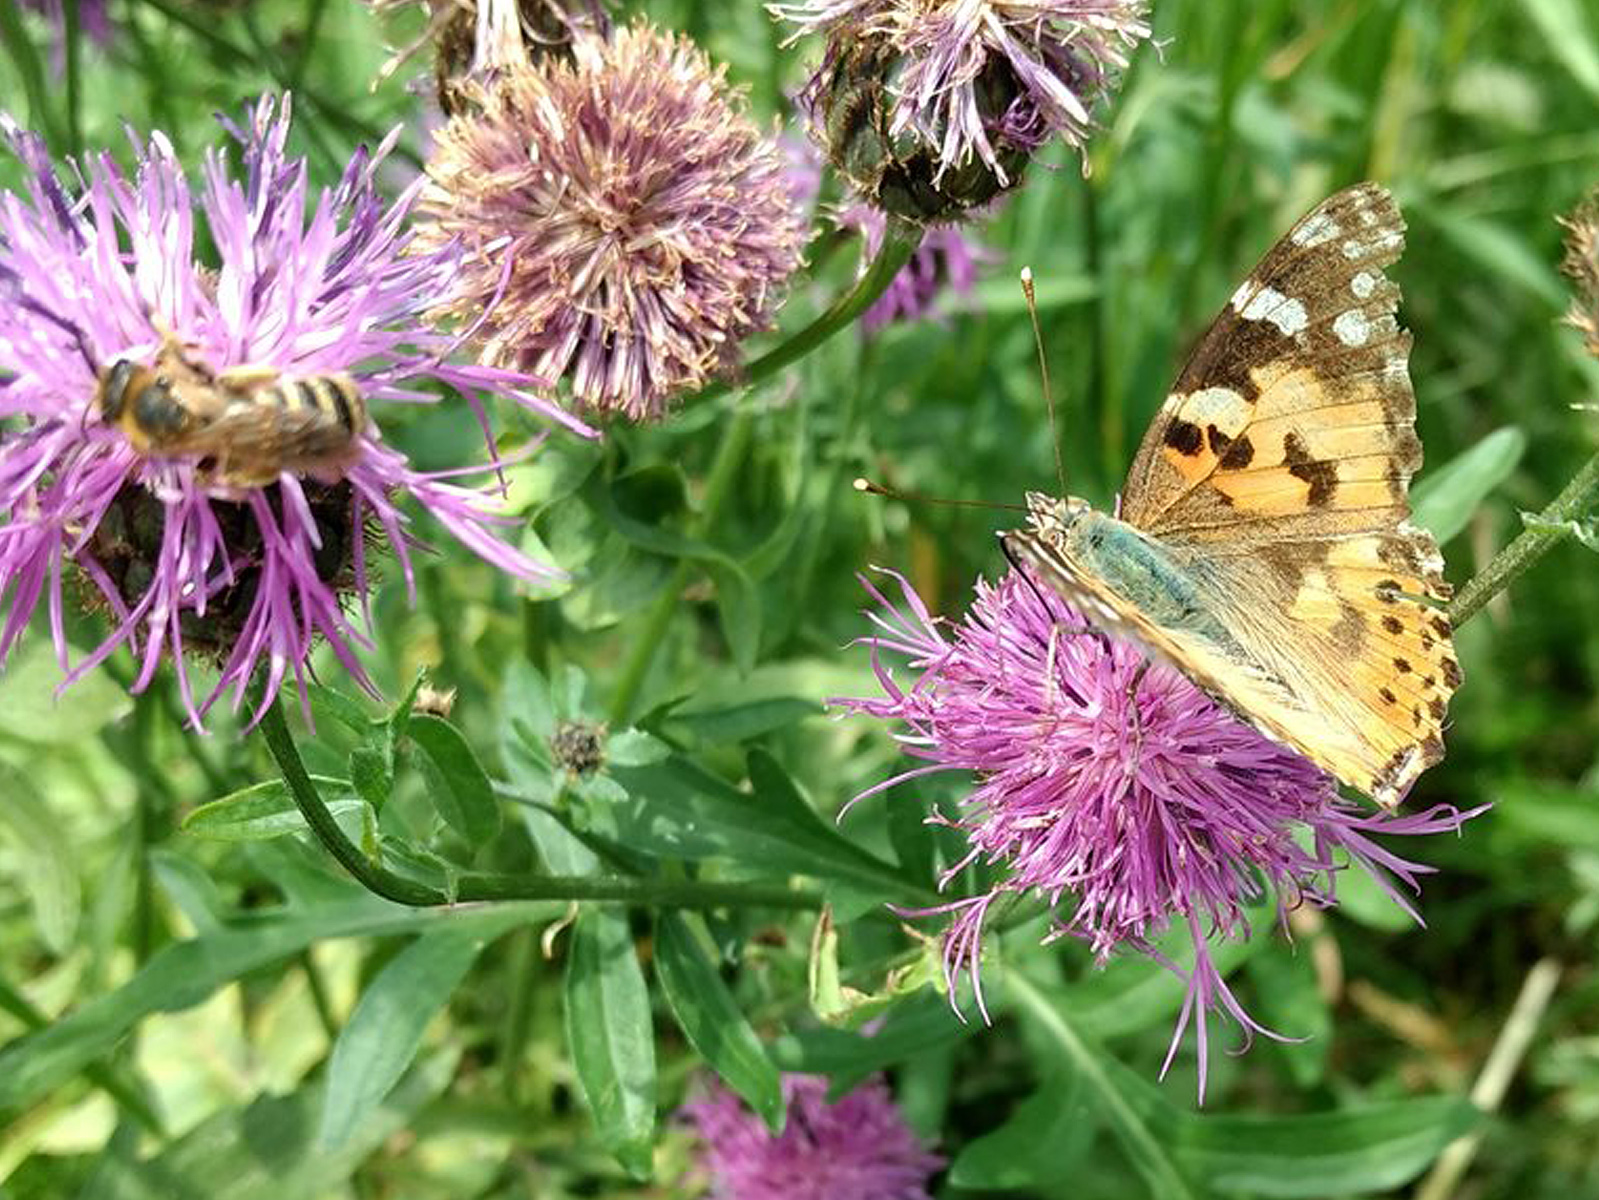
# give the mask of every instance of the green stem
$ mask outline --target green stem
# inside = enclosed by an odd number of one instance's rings
[[[81,57],[81,35],[80,0],[65,0],[63,7],[63,28],[65,63],[66,118],[67,152],[76,157],[82,150]]]
[[[819,909],[821,897],[799,889],[749,884],[619,877],[512,876],[471,873],[462,875],[451,893],[399,875],[373,861],[345,836],[323,801],[304,766],[284,718],[280,701],[275,697],[260,720],[260,730],[302,816],[323,846],[363,886],[383,898],[414,907],[430,907],[477,901],[564,900],[619,903],[672,908],[760,907],[806,910]]]
[[[736,387],[747,388],[758,384],[809,353],[849,325],[880,297],[914,253],[923,235],[922,228],[890,217],[882,244],[876,256],[854,286],[808,326],[781,344],[747,364],[734,384],[718,383],[709,385],[699,393],[701,399],[722,395]]]
[[[1599,504],[1599,454],[1595,454],[1578,472],[1552,503],[1539,514],[1536,523],[1529,526],[1493,558],[1488,565],[1465,585],[1447,610],[1451,623],[1457,628],[1473,617],[1495,596],[1531,567],[1547,552],[1571,533],[1569,523],[1589,515]]]
[[[1185,1200],[1193,1195],[1164,1146],[1106,1072],[1101,1059],[1062,1014],[1021,972],[1013,971],[1007,974],[1006,987],[1013,999],[1026,1010],[1063,1053],[1075,1071],[1097,1095],[1097,1110],[1127,1153],[1128,1160],[1148,1181],[1151,1196]]]
[[[639,692],[676,609],[678,600],[688,581],[692,566],[688,559],[679,559],[671,577],[647,613],[642,633],[634,642],[613,694],[609,714],[612,724],[619,727],[629,724]],[[700,511],[690,530],[691,535],[698,536],[715,524],[745,455],[753,429],[753,416],[748,407],[740,407],[723,426],[721,441],[707,478]]]

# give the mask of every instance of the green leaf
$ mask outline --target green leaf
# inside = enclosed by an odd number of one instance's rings
[[[22,891],[27,895],[41,939],[54,954],[63,955],[70,951],[81,914],[81,895],[74,852],[58,814],[53,813],[28,776],[6,764],[0,763],[0,837],[13,841],[20,852],[13,859]]]
[[[848,879],[904,897],[915,888],[894,868],[841,837],[808,808],[779,770],[757,767],[767,788],[758,783],[755,794],[745,793],[681,756],[642,768],[616,768],[612,773],[631,797],[612,810],[616,823],[615,839],[629,846],[663,856],[700,860],[721,856],[776,872]]]
[[[937,1046],[963,1040],[984,1028],[980,1022],[960,1019],[944,996],[928,987],[895,1005],[869,1035],[825,1027],[811,1028],[779,1038],[770,1046],[770,1055],[781,1070],[830,1075],[844,1089],[879,1070]]]
[[[1197,1183],[1219,1192],[1286,1198],[1363,1194],[1397,1188],[1424,1170],[1448,1143],[1469,1130],[1481,1115],[1464,1097],[1435,1097],[1377,1103],[1320,1113],[1290,1116],[1224,1116],[1192,1112],[1174,1105],[1159,1088],[1084,1038],[1056,1003],[1024,976],[1014,975],[1007,982],[1024,1015],[1060,1052],[1064,1063],[1081,1073],[1094,1096],[1094,1104],[1155,1196],[1189,1197],[1198,1195]]]
[[[743,1098],[774,1132],[782,1129],[784,1106],[779,1074],[694,930],[691,918],[677,913],[664,913],[658,920],[653,962],[664,998],[688,1040],[728,1087]]]
[[[1498,783],[1495,810],[1496,840],[1513,838],[1523,845],[1540,848],[1561,847],[1567,850],[1585,849],[1599,852],[1599,789],[1552,782],[1517,780]]]
[[[1130,1166],[1143,1178],[1154,1200],[1197,1200],[1198,1192],[1191,1188],[1174,1159],[1166,1139],[1182,1114],[1082,1035],[1070,1017],[1051,996],[1018,971],[1007,979],[1008,990],[1022,1018],[1030,1023],[1042,1044],[1052,1047],[1062,1068],[1079,1076],[1091,1097],[1090,1103],[1121,1148]]]
[[[748,674],[755,666],[761,636],[762,616],[759,594],[753,582],[740,565],[708,560],[703,567],[714,584],[720,624],[734,662],[741,674]]]
[[[704,569],[715,585],[718,609],[723,631],[736,665],[745,673],[752,669],[759,642],[761,615],[758,591],[749,575],[737,561],[708,543],[673,532],[660,526],[645,524],[625,514],[616,504],[612,492],[596,478],[583,488],[585,497],[612,527],[631,545],[658,555],[692,562]]]
[[[1049,1080],[1017,1106],[1000,1126],[968,1143],[950,1166],[948,1183],[962,1189],[1044,1190],[1076,1173],[1092,1141],[1097,1125],[1096,1115],[1087,1101],[1087,1091],[1079,1074]]]
[[[332,1152],[342,1148],[390,1092],[416,1056],[428,1023],[443,1009],[486,943],[479,930],[443,929],[425,933],[391,960],[366,988],[335,1043],[328,1067],[326,1096],[317,1139],[320,1148]]]
[[[1182,1007],[1187,985],[1167,967],[1149,957],[1140,955],[1114,958],[1102,969],[1094,968],[1066,989],[1042,988],[1081,1032],[1090,1037],[1107,1038],[1140,1031],[1172,1018]],[[1249,913],[1251,936],[1247,941],[1222,941],[1209,949],[1217,971],[1225,977],[1269,942],[1274,925],[1266,906],[1255,906]],[[1191,935],[1186,928],[1178,928],[1163,938],[1158,950],[1185,972],[1192,968],[1195,958]]]
[[[1494,431],[1441,467],[1426,473],[1411,489],[1411,503],[1415,522],[1432,532],[1440,544],[1446,543],[1465,528],[1471,516],[1487,496],[1510,476],[1518,464],[1526,448],[1526,435],[1516,426],[1507,426]]]
[[[1599,551],[1599,514],[1581,519],[1551,520],[1539,514],[1523,512],[1521,516],[1525,526],[1530,529],[1572,536],[1582,545],[1591,550]]]
[[[573,928],[565,981],[565,1016],[569,1051],[601,1141],[630,1175],[641,1180],[650,1177],[656,1102],[656,1067],[648,992],[624,914],[598,907],[582,913]]]
[[[662,730],[674,738],[692,745],[720,745],[747,740],[794,724],[806,717],[823,713],[823,707],[811,700],[783,697],[713,709],[687,712],[674,712],[661,723]]]
[[[460,731],[447,721],[432,715],[412,715],[408,724],[409,737],[421,754],[416,760],[435,805],[443,819],[472,846],[482,846],[499,831],[501,814],[491,781]]]
[[[1325,1077],[1332,1030],[1332,1016],[1318,986],[1312,954],[1313,938],[1295,944],[1280,936],[1272,936],[1245,966],[1257,998],[1254,1012],[1263,1024],[1296,1041],[1270,1042],[1271,1051],[1285,1060],[1297,1086],[1306,1089],[1320,1084]],[[1315,936],[1331,937],[1330,931]]]
[[[1424,214],[1433,226],[1465,256],[1475,261],[1489,276],[1514,285],[1540,300],[1552,311],[1563,309],[1567,301],[1566,288],[1550,263],[1533,251],[1531,242],[1518,232],[1483,218],[1465,215],[1441,206],[1424,208],[1418,205],[1411,209]]]
[[[183,1135],[139,1159],[116,1138],[99,1156],[83,1200],[198,1200],[220,1196],[230,1200],[298,1200],[350,1194],[346,1184],[359,1167],[399,1134],[414,1128],[418,1115],[445,1092],[455,1074],[459,1052],[446,1048],[419,1063],[359,1125],[336,1153],[320,1149],[313,1142],[317,1112],[324,1102],[323,1085],[311,1082],[285,1095],[260,1095],[246,1104],[214,1112]]]
[[[307,685],[306,691],[314,717],[331,719],[357,735],[364,737],[369,734],[377,723],[367,713],[358,702],[331,688],[315,683]]]
[[[606,742],[605,757],[609,764],[619,766],[645,766],[661,761],[670,755],[671,750],[666,744],[646,732],[635,729],[624,729],[611,736]]]
[[[470,928],[487,937],[510,924],[556,918],[566,906],[551,901],[461,908],[412,909],[365,895],[359,901],[328,905],[312,911],[291,910],[281,916],[256,916],[251,924],[229,927],[160,949],[125,985],[82,1004],[50,1026],[17,1039],[0,1048],[0,1109],[25,1107],[119,1044],[133,1026],[151,1013],[182,1010],[201,1003],[223,985],[261,967],[294,955],[320,939],[414,933],[442,926]]]
[[[1523,0],[1523,6],[1534,24],[1543,35],[1553,56],[1565,67],[1572,77],[1595,101],[1599,101],[1599,47],[1582,3],[1577,0]],[[1591,5],[1586,12],[1591,13]]]
[[[381,811],[386,804],[393,788],[392,764],[386,751],[373,745],[361,745],[352,749],[348,758],[348,765],[351,783],[355,791],[377,810]]]
[[[25,640],[8,658],[0,679],[0,735],[30,743],[71,748],[131,711],[132,701],[125,690],[117,685],[103,670],[92,671],[58,695],[61,673],[47,637]]]
[[[1464,1097],[1437,1096],[1366,1104],[1342,1110],[1289,1116],[1201,1115],[1180,1112],[1164,1132],[1186,1172],[1216,1190],[1289,1200],[1384,1192],[1403,1186],[1428,1167],[1448,1143],[1471,1130],[1482,1116]],[[1108,1065],[1125,1089],[1151,1088],[1118,1063]]]
[[[1013,274],[1007,273],[1003,277],[980,280],[961,303],[961,308],[980,313],[991,319],[1026,315],[1026,298]],[[1037,307],[1041,314],[1055,308],[1085,302],[1100,294],[1099,283],[1091,276],[1052,272],[1039,275],[1035,282],[1034,291]]]
[[[580,876],[592,874],[598,870],[600,859],[594,851],[551,814],[535,807],[524,807],[522,811],[524,824],[537,849],[547,871],[551,874],[562,876]]]
[[[218,841],[238,842],[267,840],[293,833],[308,832],[308,827],[283,779],[274,779],[242,789],[192,810],[179,826],[184,832]],[[367,802],[356,795],[349,781],[323,776],[311,776],[326,806],[336,819],[355,817],[358,824]]]

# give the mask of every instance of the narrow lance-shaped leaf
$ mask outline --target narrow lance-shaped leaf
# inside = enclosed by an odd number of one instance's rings
[[[339,1150],[395,1085],[418,1052],[426,1026],[445,1005],[485,945],[479,930],[446,928],[424,934],[390,961],[366,988],[334,1046],[328,1070],[326,1097],[317,1141],[322,1150]]]
[[[664,997],[688,1040],[729,1088],[740,1095],[773,1131],[782,1128],[783,1100],[779,1074],[692,927],[691,918],[668,912],[658,921],[653,963]]]
[[[1526,437],[1518,427],[1508,426],[1494,431],[1466,451],[1441,466],[1426,473],[1411,490],[1411,502],[1415,521],[1432,532],[1441,545],[1462,531],[1485,498],[1511,475],[1525,451]]]
[[[651,1169],[656,1097],[656,1071],[653,1033],[647,987],[634,950],[625,915],[604,909],[586,911],[574,925],[565,982],[565,1016],[570,1054],[601,1141],[632,1176],[647,1179]]]

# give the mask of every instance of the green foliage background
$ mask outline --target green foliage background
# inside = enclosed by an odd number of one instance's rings
[[[1400,1194],[1464,1130],[1484,1139],[1461,1197],[1599,1195],[1599,982],[1591,968],[1599,902],[1599,576],[1591,550],[1564,544],[1459,635],[1464,672],[1445,763],[1425,776],[1410,803],[1496,804],[1459,839],[1430,839],[1425,931],[1351,877],[1344,906],[1287,943],[1269,927],[1229,959],[1246,1006],[1303,1041],[1215,1057],[1209,1105],[1195,1109],[1192,1053],[1154,1083],[1181,989],[1142,959],[1095,972],[1078,946],[1039,948],[1040,922],[1020,924],[991,948],[997,1024],[960,1025],[929,987],[888,994],[888,972],[925,961],[881,902],[919,903],[952,850],[918,821],[957,781],[904,787],[832,823],[842,803],[900,762],[881,729],[823,718],[819,700],[870,691],[856,572],[877,563],[907,571],[936,612],[959,613],[976,575],[1003,569],[993,535],[1011,513],[863,499],[847,485],[863,472],[907,491],[1008,503],[1054,485],[1052,453],[1016,270],[1036,273],[1069,487],[1107,502],[1184,351],[1270,241],[1327,192],[1366,177],[1391,186],[1412,226],[1400,280],[1429,471],[1482,446],[1430,500],[1457,583],[1484,565],[1595,451],[1599,370],[1559,319],[1568,302],[1556,222],[1599,178],[1599,17],[1579,0],[1165,2],[1090,155],[1091,175],[1057,146],[980,237],[990,252],[984,282],[939,321],[840,337],[756,392],[694,402],[657,429],[612,429],[601,447],[554,438],[514,479],[528,534],[575,575],[561,595],[529,597],[452,551],[425,566],[414,612],[393,578],[378,597],[375,672],[391,707],[369,706],[324,663],[315,735],[297,729],[298,748],[345,827],[404,877],[448,893],[467,871],[528,882],[550,875],[627,879],[632,907],[548,898],[409,909],[372,899],[308,840],[259,733],[185,734],[168,682],[130,702],[124,660],[53,700],[57,675],[43,627],[0,677],[0,1197],[541,1197],[687,1194],[688,1139],[669,1118],[706,1058],[771,1113],[777,1070],[826,1070],[846,1082],[886,1067],[912,1122],[954,1160],[939,1194],[1110,1197]],[[163,129],[189,162],[219,139],[212,117],[266,90],[295,89],[298,147],[330,184],[356,143],[405,124],[392,182],[403,187],[426,151],[412,65],[373,91],[384,36],[364,6],[339,0],[115,1],[109,46],[69,39],[58,75],[47,24],[0,0],[0,108],[67,149],[127,149],[121,126]],[[818,47],[779,48],[782,33],[751,0],[656,0],[627,6],[696,36],[771,115]],[[1498,1114],[1476,1122],[1462,1099],[1540,959],[1559,965],[1557,991]],[[819,1021],[806,969],[820,896],[834,903],[846,982],[878,997],[886,1022],[873,1038]],[[464,408],[384,416],[384,433],[429,467],[466,460],[479,436]],[[541,746],[557,719],[610,719],[609,770],[563,792]],[[850,283],[858,248],[824,233],[781,318],[792,333]],[[689,909],[656,903],[681,884],[724,883],[765,901]],[[421,670],[458,696],[448,723],[401,704]],[[530,432],[505,411],[506,445]]]

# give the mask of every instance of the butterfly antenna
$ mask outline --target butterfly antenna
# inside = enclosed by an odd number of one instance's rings
[[[1038,359],[1043,393],[1047,409],[1059,489],[1063,496],[1066,491],[1065,479],[1060,440],[1045,350],[1037,308],[1033,277],[1030,267],[1023,267],[1020,273],[1020,280],[1031,322]]]
[[[913,492],[892,489],[862,477],[857,477],[852,485],[856,491],[911,502],[937,505],[1018,511],[1027,511],[1024,505],[935,497]]]

